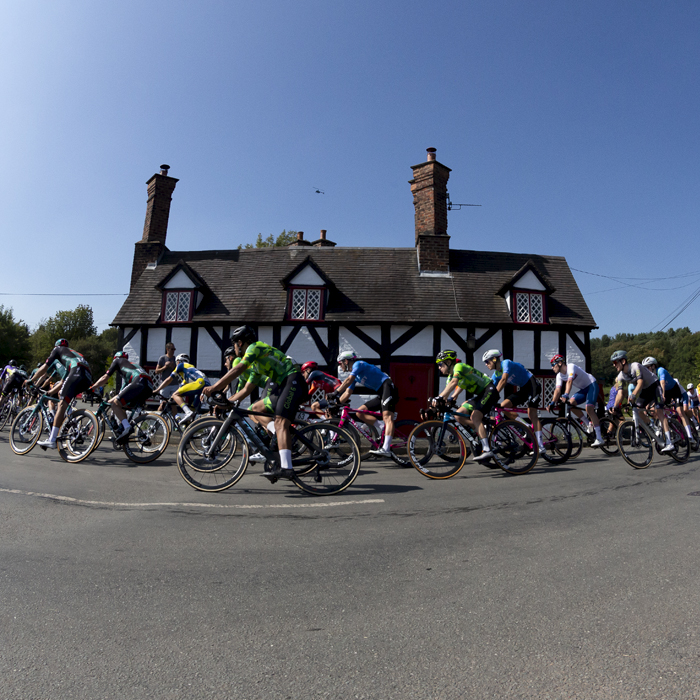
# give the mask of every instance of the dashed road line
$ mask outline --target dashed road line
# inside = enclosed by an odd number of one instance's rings
[[[53,494],[27,491],[16,489],[10,489],[0,488],[1,493],[30,496],[80,505],[89,505],[115,507],[131,507],[135,508],[150,507],[193,507],[200,508],[241,510],[256,509],[287,509],[336,507],[340,506],[385,503],[384,499],[371,499],[340,501],[322,501],[309,503],[291,504],[265,504],[261,505],[215,504],[183,502],[153,502],[135,503],[91,500],[81,499]]]

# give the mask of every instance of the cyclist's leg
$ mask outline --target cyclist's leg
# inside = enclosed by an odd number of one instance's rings
[[[265,472],[264,476],[281,477],[293,479],[294,475],[292,460],[290,426],[297,413],[300,406],[308,395],[308,388],[301,372],[296,372],[285,379],[280,386],[279,397],[276,402],[274,423],[277,437],[279,452],[279,469],[274,468],[271,472]]]

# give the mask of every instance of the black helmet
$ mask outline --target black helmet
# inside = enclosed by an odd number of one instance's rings
[[[242,341],[244,342],[251,343],[256,341],[256,334],[254,330],[248,325],[244,325],[235,329],[232,333],[229,341],[233,344],[238,341]]]
[[[224,352],[224,357],[228,357],[235,356],[236,355],[235,350],[233,346],[229,346]]]
[[[436,363],[447,362],[452,361],[456,361],[457,357],[456,351],[448,349],[449,350],[444,350],[440,351],[436,357]]]
[[[8,363],[9,366],[13,366],[13,367],[17,366],[17,362],[13,359],[10,359]]]

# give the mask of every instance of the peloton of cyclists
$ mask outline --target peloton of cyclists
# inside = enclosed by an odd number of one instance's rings
[[[183,416],[178,418],[178,424],[182,425],[194,417],[199,406],[203,389],[210,386],[210,382],[206,375],[191,364],[189,356],[183,353],[175,357],[176,365],[174,371],[156,388],[155,393],[160,393],[162,389],[166,387],[174,381],[179,379],[180,385],[171,397],[183,411]],[[193,404],[193,411],[188,404]]]

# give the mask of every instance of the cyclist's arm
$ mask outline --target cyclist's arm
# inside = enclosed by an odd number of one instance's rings
[[[242,361],[234,367],[212,385],[204,388],[201,392],[206,396],[210,396],[214,393],[222,391],[246,370],[247,370],[249,366],[246,362]]]
[[[30,379],[25,380],[24,385],[31,383],[37,384],[40,379],[46,374],[48,369],[48,365],[46,363],[39,367],[33,377],[29,378]]]
[[[570,396],[570,400],[569,400],[572,405],[575,405],[575,400],[573,396],[571,396],[571,391],[573,382],[573,378],[567,380],[566,389],[565,393]]]
[[[637,385],[634,390],[630,398],[631,399],[633,399],[636,403],[636,400],[643,388],[643,378],[641,378],[637,381]]]
[[[503,389],[507,382],[508,376],[510,376],[506,373],[503,373],[496,387],[497,391],[500,393]]]
[[[229,403],[230,402],[240,401],[249,396],[259,386],[252,382],[247,382],[244,387],[228,399]]]
[[[666,380],[662,379],[660,381],[660,385],[663,399],[666,400],[665,394],[666,388]]]
[[[174,380],[175,379],[171,373],[165,380],[164,379],[161,383],[155,390],[154,393],[160,393],[162,389],[171,384]]]
[[[446,386],[445,388],[439,395],[441,398],[446,399],[450,393],[457,389],[457,390],[452,398],[456,398],[462,390],[458,386],[458,378],[453,378]]]

